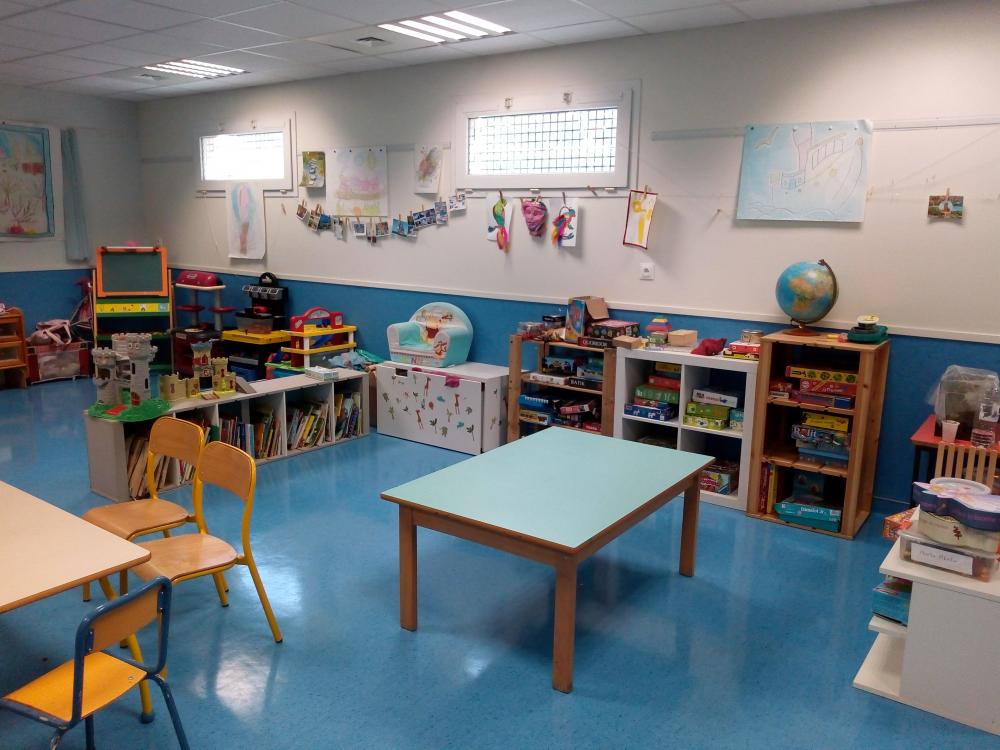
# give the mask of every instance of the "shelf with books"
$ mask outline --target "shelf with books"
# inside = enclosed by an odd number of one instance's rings
[[[780,333],[763,337],[752,436],[751,485],[756,493],[747,500],[747,515],[848,539],[855,536],[869,515],[890,346],[888,341],[872,345],[846,344],[825,336],[796,336]],[[825,489],[819,496],[798,495],[799,482],[814,482]],[[768,482],[769,477],[780,480],[777,488]]]

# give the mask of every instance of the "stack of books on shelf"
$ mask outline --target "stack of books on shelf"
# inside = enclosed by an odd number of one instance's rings
[[[335,412],[336,416],[335,433],[335,439],[338,440],[361,436],[363,427],[361,417],[362,397],[360,393],[336,393],[335,398]]]
[[[646,382],[635,387],[632,402],[624,405],[624,413],[629,416],[633,416],[665,422],[674,419],[677,415],[680,393],[681,366],[675,363],[655,362],[653,373],[649,375]]]
[[[851,435],[849,431],[849,421],[848,417],[812,412],[803,412],[801,423],[792,425],[791,433],[800,458],[822,465],[846,467],[849,459]]]
[[[329,413],[329,401],[323,402],[308,402],[295,406],[289,406],[287,416],[287,438],[286,445],[289,450],[305,449],[327,441],[326,429]],[[341,399],[343,394],[338,394]]]
[[[125,445],[127,460],[127,474],[130,497],[134,499],[149,497],[149,492],[146,479],[146,469],[148,446],[148,435],[133,434],[126,436]],[[170,463],[174,460],[166,456],[157,456],[154,472],[157,489],[165,486],[168,475]]]
[[[527,394],[523,393],[518,396],[519,419],[526,423],[544,426],[561,425],[598,432],[601,430],[599,401],[595,398],[583,398],[569,399],[543,394]]]
[[[250,454],[259,459],[266,459],[275,457],[280,454],[280,426],[275,418],[274,411],[270,405],[260,404],[252,416],[253,438],[255,453]]]
[[[578,354],[570,355],[547,355],[542,359],[542,372],[532,372],[524,375],[524,380],[541,385],[552,385],[569,386],[591,390],[600,391],[603,385],[603,369],[604,361],[602,356],[586,356]]]
[[[743,431],[744,414],[743,409],[736,406],[740,403],[740,397],[735,394],[715,390],[697,389],[692,392],[692,400],[685,405],[684,425],[717,430],[733,430],[739,432]]]
[[[255,455],[254,442],[254,432],[252,428],[248,429],[246,424],[238,417],[232,416],[220,415],[219,434],[219,439],[223,442],[243,450],[253,456]]]
[[[847,371],[822,369],[810,366],[788,365],[785,370],[785,377],[794,380],[776,379],[769,384],[769,396],[774,399],[841,409],[853,409],[857,392],[857,373]]]

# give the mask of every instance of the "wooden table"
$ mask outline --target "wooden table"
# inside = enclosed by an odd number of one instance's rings
[[[921,424],[909,439],[914,448],[914,456],[912,468],[912,481],[930,481],[932,477],[935,455],[937,448],[942,442],[941,436],[935,434],[936,422],[935,414],[930,414]],[[969,440],[956,440],[955,445],[968,448],[972,445]],[[927,456],[926,470],[923,469],[923,458]],[[910,506],[916,505],[911,499]]]
[[[417,527],[424,527],[506,551],[556,568],[552,686],[565,693],[572,689],[577,580],[577,566],[595,552],[683,492],[684,500],[679,572],[687,577],[694,574],[700,472],[712,458],[563,428],[553,427],[382,493],[381,498],[399,504],[400,566],[400,621],[403,628],[414,631],[417,626]]]
[[[114,535],[76,516],[4,482],[0,483],[0,614],[95,580],[100,580],[106,594],[114,596],[106,577],[146,561],[152,556],[148,550]],[[153,716],[148,684],[144,682],[140,687],[144,721],[151,721]],[[127,640],[132,655],[138,662],[143,659],[134,635]]]

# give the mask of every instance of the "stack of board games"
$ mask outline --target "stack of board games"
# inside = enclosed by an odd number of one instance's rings
[[[789,397],[796,402],[812,404],[841,409],[853,409],[857,390],[857,373],[847,371],[822,369],[804,365],[788,365],[784,373],[787,378],[798,379],[798,388],[792,387]]]
[[[733,359],[742,359],[755,361],[759,360],[760,350],[761,346],[760,342],[751,343],[742,341],[734,341],[724,348],[722,354],[725,357]]]
[[[826,499],[826,489],[827,477],[820,473],[796,469],[792,473],[792,486],[791,495],[783,501],[774,504],[774,510],[782,520],[813,528],[836,532],[840,530],[842,514],[842,508],[835,506]]]
[[[792,425],[791,434],[799,454],[803,459],[819,461],[819,463],[846,467],[849,457],[851,440],[849,429],[849,421],[847,417],[814,412],[803,412],[801,423]]]
[[[610,348],[615,338],[621,336],[638,336],[641,328],[637,322],[606,318],[592,321],[585,326],[585,334],[577,339],[577,343],[583,346],[600,349]]]
[[[739,394],[714,388],[698,388],[693,390],[691,400],[685,405],[684,425],[717,430],[737,429],[742,431],[743,412],[741,408],[741,398]],[[732,412],[738,412],[734,421]]]
[[[519,419],[524,422],[541,426],[564,425],[597,432],[601,430],[599,403],[596,398],[569,399],[543,394],[529,394],[523,393],[518,396]]]
[[[681,368],[679,364],[663,362],[655,362],[653,372],[647,377],[647,381],[635,387],[632,402],[625,404],[624,413],[629,416],[635,416],[665,422],[676,418],[679,403]]]
[[[704,468],[699,479],[700,489],[722,495],[734,494],[738,488],[738,482],[739,466],[737,462],[722,459],[718,459]]]

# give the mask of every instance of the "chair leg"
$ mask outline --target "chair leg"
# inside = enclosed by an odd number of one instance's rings
[[[91,598],[90,582],[87,582],[82,585],[82,600],[85,602],[90,602]]]
[[[213,574],[213,578],[222,607],[228,607],[229,603],[227,594],[228,588],[225,580],[221,572]]]
[[[271,607],[257,568],[251,556],[247,553],[246,558],[246,564],[249,570],[270,627],[273,636],[276,643],[280,643],[284,640],[277,623]]]
[[[128,592],[128,574],[126,569],[119,572],[119,596],[125,596]],[[119,648],[127,648],[128,644],[126,639],[124,639],[119,642]]]
[[[169,538],[171,536],[170,531],[169,529],[165,529],[161,532],[165,538]]]
[[[94,716],[92,715],[85,719],[86,750],[96,750],[94,735]]]
[[[58,730],[51,739],[49,745],[49,750],[56,750],[60,743],[65,730]]]
[[[155,675],[150,677],[160,688],[169,712],[171,719],[181,750],[190,750],[190,749],[178,711],[171,691],[167,683],[162,679]]]

